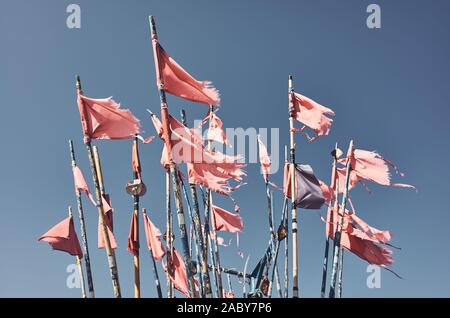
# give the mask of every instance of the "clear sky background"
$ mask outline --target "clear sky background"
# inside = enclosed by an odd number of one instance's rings
[[[79,297],[80,290],[66,288],[66,267],[75,261],[73,257],[50,249],[46,243],[38,243],[37,238],[67,215],[67,204],[76,208],[67,139],[74,139],[78,162],[93,190],[86,150],[83,145],[75,92],[75,74],[80,73],[86,95],[96,98],[112,96],[140,118],[146,135],[155,133],[144,109],[160,111],[147,16],[155,15],[161,43],[169,53],[196,78],[214,81],[222,96],[221,117],[226,127],[280,128],[280,146],[288,143],[287,76],[293,74],[296,90],[333,109],[336,114],[330,135],[311,144],[298,134],[297,157],[299,162],[311,164],[319,178],[329,181],[331,162],[330,151],[337,140],[344,149],[352,137],[359,148],[376,150],[397,164],[407,174],[404,179],[394,175],[394,181],[415,184],[420,192],[372,185],[373,195],[359,188],[351,193],[360,216],[376,227],[392,230],[394,244],[403,248],[394,252],[394,268],[404,279],[383,270],[380,290],[366,288],[367,264],[350,253],[345,254],[344,297],[450,297],[448,230],[450,218],[446,199],[449,193],[449,111],[450,1],[375,1],[381,6],[382,29],[370,30],[366,25],[368,1],[73,1],[81,6],[81,29],[68,29],[66,7],[72,1],[1,1],[0,5],[0,93],[2,106],[0,174],[0,297]],[[124,192],[124,185],[131,177],[131,141],[99,141],[105,181],[115,209],[115,231],[119,246],[116,252],[123,296],[133,297],[132,256],[125,250],[133,200]],[[265,191],[258,164],[247,166],[249,184],[235,193],[246,226],[241,238],[241,247],[249,256],[252,269],[267,248],[267,227]],[[324,243],[324,225],[315,212],[301,211],[299,239],[300,264],[299,283],[301,296],[319,297]],[[159,163],[162,142],[156,141],[140,147],[143,176],[149,191],[140,201],[156,224],[164,230],[164,173]],[[84,199],[85,212],[96,296],[111,297],[112,291],[105,252],[97,249],[97,210]],[[189,123],[205,115],[207,107],[170,96],[168,100],[171,112],[177,116],[181,107],[187,110]],[[142,296],[156,297],[149,255],[142,243]],[[244,263],[234,247],[221,249],[222,265],[242,269]],[[282,200],[281,194],[275,193],[276,219],[278,223]],[[217,199],[224,208],[233,209],[229,201]],[[283,158],[284,149],[268,149]],[[281,171],[271,179],[282,183]],[[159,272],[165,286],[164,274],[159,266]],[[242,290],[233,280],[234,288]]]

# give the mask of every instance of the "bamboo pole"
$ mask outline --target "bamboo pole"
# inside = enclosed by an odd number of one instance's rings
[[[205,246],[205,242],[202,227],[200,215],[200,211],[197,193],[197,188],[195,184],[190,184],[191,196],[193,200],[193,217],[192,215],[194,230],[195,228],[196,235],[201,252],[201,258],[200,256],[201,264],[201,271],[203,286],[204,297],[208,298],[212,298],[212,292],[207,260],[207,249]],[[182,121],[186,127],[187,121],[186,115],[184,110],[181,111]]]
[[[293,255],[292,259],[293,273],[292,277],[293,289],[293,298],[298,298],[299,294],[298,281],[298,242],[297,213],[295,205],[296,196],[295,191],[295,142],[294,119],[294,115],[295,109],[293,104],[289,103],[289,112],[290,134],[290,158],[291,166],[290,164],[291,178],[291,211],[292,245]],[[289,92],[293,101],[295,100],[294,93],[293,83],[293,79],[290,74],[288,83],[289,85]]]
[[[325,298],[326,289],[326,285],[328,266],[329,251],[330,239],[327,232],[326,237],[324,253],[324,258],[322,272],[321,298]],[[339,190],[337,174],[337,161],[338,143],[336,143],[335,146],[333,153],[332,151],[333,159],[331,182],[335,189],[335,201],[337,204],[338,200]],[[330,202],[328,209],[328,213],[330,213],[332,203]]]
[[[223,285],[221,271],[219,248],[217,241],[217,234],[215,228],[216,221],[215,219],[215,215],[212,211],[213,201],[212,191],[208,188],[208,192],[209,208],[210,212],[211,222],[213,226],[213,230],[215,234],[213,238],[214,248],[214,254],[216,266],[216,271],[218,287],[218,298],[223,298]],[[211,151],[212,149],[212,141],[208,139],[208,150]],[[210,112],[212,113],[214,110],[214,106],[210,104]]]
[[[140,283],[140,265],[139,248],[139,244],[133,256],[134,279],[134,298],[141,298]],[[139,195],[135,194],[133,197],[133,216],[131,217],[136,217],[137,236],[137,240],[139,243],[139,199],[140,201]],[[136,151],[138,148],[138,140],[136,136],[133,141],[134,147],[136,147]],[[133,176],[135,180],[139,178],[138,173],[139,172],[133,171]]]
[[[275,256],[272,270],[271,281],[269,288],[268,296],[271,297],[272,292],[272,288],[274,280],[277,279],[277,289],[281,295],[281,288],[279,284],[279,278],[275,277],[278,275],[277,263],[281,241],[281,240],[286,239],[287,239],[287,236],[283,238],[278,235],[274,238],[276,239],[275,248]],[[286,217],[287,219],[287,211],[288,205],[287,207],[288,200],[286,197],[284,200],[281,216],[282,215],[279,229],[284,226],[285,220]]]
[[[166,254],[167,260],[167,298],[173,298],[174,296],[173,282],[170,278],[170,271],[172,271],[172,260],[171,255],[173,255],[173,245],[172,222],[171,202],[170,179],[170,173],[168,169],[165,174],[166,178],[166,239],[169,252]]]
[[[346,207],[348,196],[350,176],[352,157],[353,159],[353,140],[351,140],[349,146],[347,153],[346,174],[344,191],[342,197],[341,205],[338,212],[338,219],[339,219],[335,234],[334,235],[334,248],[333,263],[329,296],[329,298],[335,298],[335,294],[336,284],[338,272],[338,265],[340,256],[341,248],[341,233]],[[339,212],[342,211],[342,213]]]
[[[76,259],[76,264],[79,271],[79,272],[81,283],[82,298],[86,298],[86,294],[85,285],[84,275],[81,263],[81,260],[79,256],[77,254]],[[72,219],[73,217],[72,210],[70,206],[68,208],[68,213],[70,218]]]
[[[156,262],[154,256],[153,250],[151,249],[150,248],[150,253],[153,267],[152,267],[155,283],[156,288],[158,296],[158,298],[162,298],[162,293],[161,286],[157,269]],[[145,219],[147,217],[147,213],[145,208],[143,209],[142,210],[142,214]]]
[[[341,254],[340,260],[338,278],[338,298],[340,298],[342,297],[343,279],[343,274],[344,256],[344,251],[341,245],[340,250],[341,248],[340,256]]]
[[[104,238],[105,245],[105,249],[107,256],[110,274],[112,282],[114,294],[115,298],[121,298],[121,292],[118,273],[117,265],[115,256],[114,252],[111,248],[109,237],[104,219],[104,211],[102,201],[102,197],[100,189],[99,179],[97,173],[96,164],[95,166],[93,151],[92,146],[90,140],[85,143],[87,148],[89,161],[93,177],[93,181],[95,186],[96,191],[97,206],[100,219],[101,227]],[[77,94],[83,94],[80,78],[81,77],[77,76],[76,84]]]
[[[288,298],[289,294],[289,234],[288,219],[289,219],[287,211],[287,199],[285,196],[286,204],[286,209],[284,223],[284,230],[286,231],[286,235],[284,247],[285,247],[284,254],[284,298]],[[285,160],[286,164],[288,162],[287,157],[288,155],[287,146],[285,146]]]
[[[90,263],[89,249],[88,246],[87,234],[85,225],[84,214],[80,191],[76,191],[77,206],[79,215],[80,223],[81,234],[82,238],[83,246],[84,257],[86,270],[89,294],[90,299],[95,297],[95,296]],[[76,162],[74,149],[72,140],[69,140],[69,145],[71,158],[71,162],[72,168],[76,167]]]
[[[194,297],[195,287],[192,271],[192,264],[190,256],[189,247],[186,229],[186,225],[184,211],[179,182],[178,181],[178,173],[176,165],[173,160],[172,155],[171,133],[170,129],[168,107],[164,88],[162,84],[158,88],[161,106],[161,115],[163,131],[163,138],[165,142],[170,162],[169,167],[173,182],[173,188],[177,212],[177,216],[180,233],[180,237],[182,244],[185,265],[190,288],[190,293],[191,297]],[[157,41],[157,34],[155,22],[153,16],[149,17],[152,40]],[[158,63],[159,59],[158,52],[155,47],[154,51],[155,57],[155,68],[159,67]],[[160,77],[158,81],[163,84],[163,79]]]

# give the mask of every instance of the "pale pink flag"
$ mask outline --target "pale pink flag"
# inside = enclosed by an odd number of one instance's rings
[[[351,163],[350,187],[352,187],[363,179],[382,185],[389,186],[402,187],[416,189],[414,186],[406,184],[394,183],[391,182],[391,175],[389,170],[389,166],[393,167],[396,172],[401,176],[404,176],[393,163],[383,157],[376,152],[358,149],[354,149],[353,159]],[[345,170],[342,168],[338,169],[339,181],[339,188],[342,189],[345,184]],[[342,158],[338,161],[344,165],[347,163],[347,158]]]
[[[73,222],[73,218],[69,216],[65,219],[53,227],[39,238],[38,241],[47,241],[54,250],[58,250],[66,252],[74,256],[83,257],[83,255],[76,232],[74,226]]]
[[[76,193],[81,193],[79,192],[84,191],[87,196],[96,207],[96,203],[89,190],[88,186],[82,173],[79,167],[75,165],[72,168],[74,180],[75,189]]]
[[[213,112],[211,112],[209,118],[209,126],[207,134],[207,139],[212,141],[216,141],[231,147],[231,143],[229,141],[223,128],[223,124],[220,118]]]
[[[317,137],[328,135],[331,126],[334,120],[324,115],[335,115],[331,109],[321,105],[313,100],[307,97],[297,93],[289,94],[289,99],[291,107],[294,111],[294,115],[296,119],[314,131],[317,135]],[[310,137],[306,134],[309,140],[316,139]],[[303,128],[301,130],[303,133]]]
[[[113,249],[117,248],[117,244],[113,231],[113,208],[111,207],[110,200],[108,195],[106,195],[106,199],[103,195],[102,198],[102,203],[104,214],[104,219],[109,238],[111,247]],[[100,216],[99,215],[98,224],[98,248],[105,248],[105,244],[104,239],[103,232],[101,224]]]
[[[259,159],[261,166],[261,171],[263,175],[265,181],[268,182],[268,177],[271,172],[271,160],[266,147],[262,141],[260,135],[258,135],[259,153]]]
[[[214,216],[213,221],[214,219],[213,225],[215,231],[224,231],[234,233],[241,232],[244,226],[243,225],[242,218],[238,215],[225,210],[217,206],[213,205],[212,204],[212,208]]]
[[[174,248],[173,253],[168,252],[171,257],[172,271],[169,271],[169,278],[173,283],[175,288],[188,297],[190,296],[188,285],[188,281],[186,273],[186,269],[185,264],[183,259],[176,249]],[[167,265],[163,262],[163,268],[167,273]]]
[[[152,251],[154,259],[157,261],[161,260],[166,253],[166,251],[160,239],[161,233],[159,229],[153,224],[145,211],[143,212],[144,222],[144,226],[146,238],[148,249]]]
[[[205,81],[198,81],[183,69],[175,60],[171,58],[158,42],[157,38],[153,36],[152,40],[156,73],[156,78],[158,87],[163,89],[169,93],[191,101],[211,105],[220,105],[219,91],[212,86],[211,82]]]
[[[354,224],[349,211],[346,211],[341,234],[341,245],[343,247],[369,263],[385,267],[392,265],[393,261],[391,250],[375,243],[387,243],[387,241],[382,242],[391,235],[386,231],[379,231],[383,233],[383,238],[380,237],[376,238],[372,237],[362,230],[358,229],[356,224]],[[335,208],[330,208],[328,212],[326,230],[327,235],[329,235],[331,239],[334,239],[334,234],[336,230],[338,219],[338,215]]]
[[[134,138],[140,131],[140,123],[129,110],[120,109],[120,105],[113,100],[112,97],[103,99],[93,99],[79,94],[77,99],[82,125],[84,136],[84,142],[87,143],[92,139],[127,139]]]
[[[178,164],[183,163],[188,163],[189,175],[189,183],[205,186],[214,191],[224,194],[231,192],[235,189],[228,184],[229,180],[233,179],[240,182],[245,174],[244,168],[245,164],[240,162],[242,157],[226,155],[217,151],[210,151],[205,148],[203,144],[203,140],[192,130],[188,128],[171,116],[169,116],[169,126],[171,131],[172,157],[173,161]],[[164,145],[161,158],[161,164],[167,169],[170,161],[170,156],[165,145]],[[157,118],[153,114],[151,118]]]

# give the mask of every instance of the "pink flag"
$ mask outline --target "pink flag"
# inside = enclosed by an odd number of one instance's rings
[[[219,92],[212,86],[211,82],[205,81],[198,81],[195,79],[180,66],[176,61],[171,58],[161,46],[155,36],[152,40],[154,53],[154,57],[156,72],[156,78],[158,87],[163,89],[169,93],[191,101],[211,105],[219,105],[220,103]]]
[[[185,264],[183,259],[176,249],[174,247],[173,254],[167,252],[171,255],[170,260],[172,265],[172,269],[169,273],[169,278],[173,283],[175,288],[188,297],[190,296],[188,285],[188,281],[186,273],[186,269]],[[167,265],[163,263],[164,270],[167,272]]]
[[[89,98],[79,94],[77,99],[82,125],[84,136],[84,142],[86,143],[93,139],[130,139],[140,132],[140,126],[139,122],[129,110],[120,109],[120,105],[115,102],[112,98],[98,99]]]
[[[75,165],[72,168],[74,180],[75,190],[77,194],[82,191],[86,192],[85,193],[94,205],[96,207],[96,203],[89,190],[88,186],[82,173],[79,167]]]
[[[333,120],[325,115],[333,115],[334,117],[334,112],[330,109],[321,105],[309,98],[305,96],[295,93],[293,94],[289,93],[289,99],[291,107],[293,107],[294,111],[294,115],[296,119],[311,129],[316,133],[318,138],[319,137],[324,135],[328,135]],[[307,135],[310,140],[315,138],[311,138]],[[292,99],[292,95],[294,95],[294,100]]]
[[[137,142],[134,142],[132,146],[132,169],[137,175],[139,180],[140,178],[141,180],[141,167],[140,163],[139,152]]]
[[[351,164],[350,187],[352,187],[363,179],[382,185],[389,186],[403,187],[416,189],[414,186],[406,184],[391,183],[391,175],[389,171],[389,166],[393,167],[394,169],[400,176],[404,176],[393,163],[380,156],[377,152],[358,149],[355,149],[353,159]],[[345,185],[345,169],[341,168],[338,170],[340,189],[342,189]],[[345,166],[348,158],[342,158],[338,161]]]
[[[213,220],[213,224],[215,231],[224,231],[234,233],[241,232],[243,228],[243,224],[242,220],[240,216],[236,214],[234,214],[212,204],[212,208],[214,216]]]
[[[102,196],[102,203],[104,215],[104,220],[108,234],[110,242],[111,248],[115,249],[116,247],[117,249],[117,245],[113,231],[113,209],[110,204],[110,200],[108,195],[106,195],[106,198]],[[105,244],[104,239],[100,216],[99,215],[98,224],[98,248],[105,248]]]
[[[268,182],[268,177],[271,172],[271,161],[266,147],[262,141],[259,135],[258,134],[259,154],[259,159],[261,166],[261,172],[263,175],[265,181]]]
[[[127,249],[132,255],[137,256],[139,253],[139,235],[138,220],[138,216],[136,213],[132,213],[132,215],[128,239],[128,245]]]
[[[83,255],[73,223],[73,218],[69,216],[65,219],[56,225],[38,239],[38,241],[47,241],[54,250],[58,250],[66,252],[74,256],[83,257]]]
[[[341,235],[341,245],[343,247],[369,263],[385,267],[390,266],[393,262],[392,255],[392,251],[385,247],[381,246],[375,243],[386,243],[385,239],[390,238],[389,232],[376,230],[383,233],[382,236],[376,237],[372,236],[357,228],[357,224],[353,223],[350,212],[346,210]],[[334,234],[336,230],[338,220],[338,216],[333,207],[328,212],[326,233],[330,235],[330,239],[334,239]]]
[[[239,162],[241,158],[238,156],[229,156],[217,151],[209,151],[204,147],[202,139],[192,130],[183,125],[173,117],[169,115],[169,125],[171,132],[172,154],[172,158],[175,163],[188,163],[189,175],[189,183],[201,185],[219,193],[226,194],[237,188],[232,188],[227,182],[232,179],[240,182],[245,173],[242,169],[246,164]],[[169,166],[169,156],[166,146],[164,145],[160,163],[166,168]],[[157,118],[153,114],[151,118]]]
[[[147,244],[149,250],[152,250],[154,259],[157,261],[162,259],[166,252],[160,239],[161,233],[159,229],[153,224],[144,209],[143,215],[144,217],[144,226]]]
[[[231,145],[228,139],[224,130],[223,129],[223,124],[220,118],[213,112],[210,113],[209,122],[209,128],[207,134],[207,139],[212,141],[216,141],[231,147]]]
[[[224,298],[235,298],[235,295],[233,291],[229,291],[229,292],[224,289],[223,290],[223,294]]]

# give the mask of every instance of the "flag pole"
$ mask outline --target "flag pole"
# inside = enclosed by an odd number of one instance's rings
[[[177,216],[183,250],[185,266],[186,266],[187,275],[190,287],[190,294],[192,298],[194,296],[195,288],[194,280],[192,272],[192,262],[190,256],[189,247],[186,229],[186,225],[182,199],[181,195],[180,186],[178,179],[178,174],[176,165],[173,160],[172,155],[171,133],[170,129],[168,107],[166,100],[165,90],[162,83],[158,88],[161,106],[161,113],[163,132],[163,138],[165,142],[170,163],[169,162],[170,173],[172,177],[174,194],[177,211]],[[152,41],[157,41],[156,25],[153,16],[150,16],[149,19]],[[157,61],[159,60],[158,53],[155,47],[154,51],[155,57],[155,66],[158,70],[159,66]],[[159,78],[159,82],[163,83],[162,78]]]
[[[353,159],[353,140],[351,140],[349,146],[347,153],[346,171],[345,184],[344,191],[342,197],[341,205],[338,211],[338,217],[339,221],[334,236],[334,246],[333,263],[331,279],[329,295],[329,298],[335,298],[335,292],[336,284],[338,273],[338,266],[341,250],[341,234],[344,218],[348,196],[350,176],[351,167],[351,163]],[[342,211],[342,216],[340,212],[340,211]]]
[[[328,267],[329,249],[330,239],[327,232],[326,237],[324,255],[322,277],[321,294],[321,298],[325,298],[326,288],[326,284]],[[339,188],[337,184],[338,182],[336,168],[337,170],[337,159],[338,143],[336,142],[334,150],[332,152],[333,160],[332,171],[331,182],[335,189],[335,202],[339,202],[338,201]],[[331,201],[328,209],[328,213],[330,213],[332,204]]]
[[[156,263],[152,249],[150,249],[150,253],[152,261],[153,268],[153,272],[155,283],[155,285],[157,290],[158,298],[162,298],[162,293],[161,286],[157,269]],[[147,213],[145,208],[142,209],[142,214],[145,219],[147,217]]]
[[[289,79],[288,83],[289,89],[289,93],[293,104],[289,103],[289,112],[290,134],[290,158],[291,166],[290,164],[291,180],[291,214],[292,241],[293,259],[292,257],[293,273],[292,277],[293,289],[293,298],[298,298],[299,294],[298,281],[298,244],[297,213],[295,205],[295,182],[295,140],[294,119],[294,115],[295,111],[294,102],[295,98],[294,95],[293,80],[292,75],[289,75]]]
[[[138,245],[133,256],[134,278],[134,298],[140,298],[140,266],[139,249],[139,243]],[[139,242],[139,216],[138,218],[139,212],[139,195],[135,194],[133,196],[133,215],[136,219],[137,234],[137,238],[138,244]],[[138,148],[138,140],[136,136],[133,141],[134,147],[136,147],[136,151]],[[135,180],[139,178],[138,172],[133,170],[133,176]]]
[[[79,271],[79,272],[81,283],[82,298],[86,298],[86,293],[85,286],[84,275],[81,263],[81,260],[79,256],[77,254],[76,259],[76,264]],[[70,218],[72,219],[73,217],[71,206],[69,206],[68,209],[68,213]]]
[[[211,218],[211,222],[213,226],[214,236],[212,240],[214,244],[214,254],[216,266],[216,271],[217,279],[218,287],[217,285],[218,291],[218,298],[223,298],[223,286],[221,272],[221,268],[219,251],[219,247],[217,241],[217,234],[215,228],[216,221],[215,219],[215,215],[212,211],[213,199],[212,195],[212,191],[208,188],[209,213]],[[208,140],[208,150],[212,152],[212,144],[211,140]],[[211,114],[214,110],[214,106],[210,104],[210,112]]]
[[[199,243],[201,252],[201,270],[203,281],[204,288],[203,288],[206,298],[212,298],[212,292],[210,279],[207,260],[207,249],[205,246],[205,242],[204,237],[202,231],[202,227],[200,215],[200,211],[197,193],[197,188],[195,184],[189,184],[193,201],[193,206],[194,212],[193,216],[194,226]],[[181,110],[182,121],[185,126],[187,121],[185,111]]]
[[[87,148],[89,160],[96,192],[97,205],[98,211],[100,217],[100,221],[105,243],[105,248],[107,256],[110,274],[112,282],[114,294],[115,298],[121,298],[121,292],[117,268],[116,260],[114,252],[111,248],[109,237],[104,219],[104,211],[101,196],[99,181],[96,167],[94,161],[93,148],[92,150],[91,140],[85,142]],[[76,83],[77,95],[83,94],[80,78],[77,74]]]
[[[169,272],[173,270],[172,265],[172,259],[171,255],[173,255],[173,245],[172,222],[171,202],[170,187],[170,173],[167,168],[165,173],[166,179],[166,239],[168,247],[169,253],[166,254],[167,260],[167,298],[173,298],[174,296],[173,282],[170,278],[170,273]]]
[[[288,231],[289,231],[288,223],[289,215],[288,217],[287,197],[285,197],[286,206],[284,222],[284,229],[286,232],[285,242],[284,247],[285,247],[284,254],[284,298],[288,298],[289,292],[289,239],[289,235]],[[285,160],[286,164],[288,162],[287,157],[288,155],[287,146],[285,146]]]
[[[88,285],[89,295],[90,299],[95,297],[91,268],[90,263],[90,259],[88,245],[87,234],[85,224],[83,207],[81,197],[80,191],[76,190],[76,194],[78,213],[79,213],[80,225],[82,239],[84,252],[84,256]],[[69,139],[69,145],[71,157],[71,162],[72,168],[76,167],[76,162],[74,149],[73,145],[73,141]]]
[[[343,274],[344,256],[344,251],[341,245],[340,250],[341,248],[340,257],[339,271],[338,278],[338,297],[340,298],[342,297],[343,279]]]

